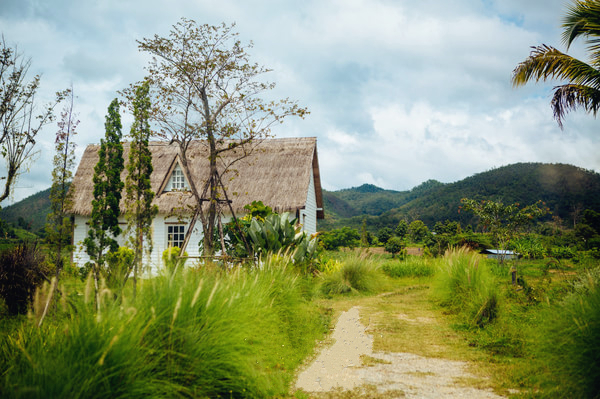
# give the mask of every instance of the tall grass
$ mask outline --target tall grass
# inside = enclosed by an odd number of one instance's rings
[[[558,305],[547,309],[543,315],[543,322],[535,338],[537,343],[536,354],[541,364],[546,366],[547,374],[540,379],[545,397],[562,398],[580,397],[593,398],[600,397],[600,268],[596,269],[583,274],[574,286],[573,292],[565,297]]]
[[[425,277],[434,276],[436,269],[434,263],[427,258],[420,256],[411,256],[401,260],[389,260],[382,263],[381,268],[384,273],[391,277]]]
[[[384,276],[380,269],[379,264],[366,254],[355,253],[343,260],[339,267],[321,275],[321,292],[327,296],[352,293],[374,293],[380,291],[384,285]]]
[[[440,269],[436,276],[434,295],[442,305],[447,307],[460,316],[466,324],[479,327],[484,326],[497,318],[499,307],[499,294],[496,281],[486,264],[482,262],[480,255],[465,248],[448,251],[438,264]]]
[[[322,319],[317,309],[306,300],[305,281],[289,270],[286,264],[267,261],[260,270],[247,271],[239,269],[229,272],[187,271],[171,276],[144,281],[135,303],[125,296],[120,305],[113,301],[110,292],[106,292],[101,310],[96,315],[92,310],[92,305],[82,300],[73,312],[62,320],[36,328],[28,322],[0,341],[0,396],[4,398],[31,397],[35,398],[144,397],[263,397],[286,394],[292,377],[292,371],[312,349],[313,343],[326,330],[326,320]]]

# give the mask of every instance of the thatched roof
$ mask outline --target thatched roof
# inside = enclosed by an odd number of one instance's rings
[[[221,178],[225,186],[235,212],[242,214],[244,205],[256,201],[261,201],[278,212],[294,212],[305,207],[311,172],[313,174],[318,208],[322,208],[323,203],[316,144],[316,138],[263,139],[249,156],[234,163]],[[150,142],[154,172],[151,177],[152,190],[157,194],[154,202],[159,208],[160,213],[168,214],[188,206],[193,206],[195,202],[189,192],[162,192],[174,166],[178,161],[179,145],[163,142]],[[93,196],[93,181],[94,168],[98,160],[99,145],[89,145],[84,153],[71,186],[73,202],[71,210],[73,214],[90,216]],[[188,151],[190,169],[200,193],[208,176],[208,149],[205,141],[192,142]],[[221,171],[234,160],[240,157],[241,149],[224,152],[219,162]],[[124,143],[124,158],[127,165],[130,143]],[[126,176],[126,168],[121,175],[123,182]],[[323,218],[323,210],[318,212],[318,218]],[[121,207],[124,212],[124,202],[122,198]]]

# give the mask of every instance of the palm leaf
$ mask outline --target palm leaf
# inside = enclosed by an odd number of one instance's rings
[[[562,129],[562,121],[567,112],[574,110],[578,107],[581,107],[595,116],[600,108],[600,90],[586,86],[571,84],[564,85],[555,87],[554,95],[551,102],[551,106],[556,120]]]

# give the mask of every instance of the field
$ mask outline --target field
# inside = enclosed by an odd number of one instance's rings
[[[410,256],[400,261],[387,255],[345,251],[321,254],[317,275],[300,275],[285,257],[272,257],[261,269],[189,270],[144,281],[134,301],[130,287],[118,298],[104,286],[98,312],[94,309],[90,278],[85,283],[73,278],[61,284],[62,297],[41,327],[37,327],[45,296],[41,290],[28,316],[7,317],[2,307],[0,354],[0,394],[3,398],[32,397],[293,397],[395,397],[399,391],[379,392],[367,386],[350,393],[313,394],[293,389],[298,370],[315,356],[316,350],[331,343],[328,337],[340,313],[359,305],[361,320],[374,340],[374,350],[383,353],[408,353],[428,358],[467,362],[472,377],[455,380],[456,384],[514,397],[593,397],[598,394],[600,304],[598,264],[594,261],[559,264],[541,260],[501,266],[474,253],[456,249],[442,258]],[[518,273],[517,283],[513,285],[510,272],[513,265]],[[365,367],[373,366],[374,359],[365,359]]]

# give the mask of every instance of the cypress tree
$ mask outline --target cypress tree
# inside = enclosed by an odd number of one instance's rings
[[[118,221],[120,211],[119,206],[122,190],[124,185],[120,176],[124,167],[121,125],[118,100],[114,98],[109,107],[105,123],[105,139],[101,143],[98,155],[99,159],[94,169],[93,181],[94,185],[91,217],[88,236],[84,241],[86,251],[92,260],[96,294],[96,304],[98,308],[98,293],[100,274],[105,269],[104,265],[107,252],[116,252],[119,248],[116,238],[121,232]]]
[[[151,154],[149,148],[149,140],[151,133],[149,122],[151,105],[149,95],[149,85],[147,81],[136,88],[135,96],[133,103],[134,122],[131,128],[130,135],[131,139],[126,181],[126,211],[127,229],[135,254],[133,269],[133,287],[135,296],[138,273],[141,271],[142,259],[144,251],[144,241],[147,245],[147,251],[152,252],[152,233],[151,229],[152,221],[158,211],[157,205],[151,205],[155,195],[151,188],[150,176],[153,170]]]

